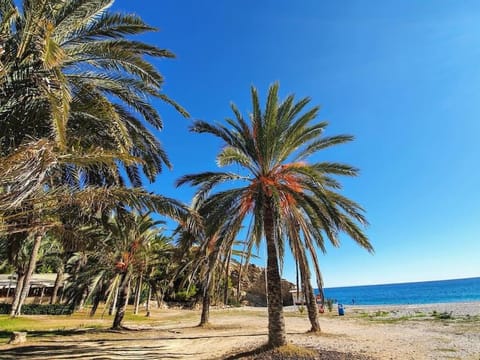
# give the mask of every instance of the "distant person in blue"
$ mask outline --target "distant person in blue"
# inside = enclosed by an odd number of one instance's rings
[[[352,305],[356,304],[355,303],[355,299],[352,299]]]

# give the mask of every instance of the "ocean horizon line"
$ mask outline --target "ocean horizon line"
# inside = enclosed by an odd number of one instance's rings
[[[326,298],[334,300],[344,304],[367,305],[396,304],[416,304],[465,302],[480,301],[480,277],[472,277],[472,278],[437,280],[433,280],[414,282],[353,286],[328,288],[323,289]]]
[[[426,280],[410,281],[393,282],[383,283],[364,284],[354,285],[342,285],[328,286],[323,288],[324,290],[327,289],[351,288],[357,287],[380,286],[400,285],[411,284],[428,283],[446,281],[456,281],[467,280],[480,279],[480,276],[474,276],[472,277],[451,278],[445,279]],[[315,290],[319,290],[316,287]]]

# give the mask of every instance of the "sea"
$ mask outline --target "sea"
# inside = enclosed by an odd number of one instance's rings
[[[325,299],[332,299],[341,304],[370,305],[422,304],[441,303],[464,302],[480,301],[480,277],[473,278],[433,281],[389,284],[357,286],[344,287],[324,288]]]

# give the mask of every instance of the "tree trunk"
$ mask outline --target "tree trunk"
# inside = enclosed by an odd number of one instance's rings
[[[267,283],[268,315],[268,346],[273,348],[282,346],[286,344],[286,338],[281,288],[281,280],[278,261],[278,257],[275,239],[275,232],[273,218],[273,210],[270,203],[265,205],[264,214],[264,229],[267,246]]]
[[[21,314],[21,308],[27,297],[30,289],[30,284],[32,276],[36,266],[37,258],[41,243],[42,235],[36,235],[34,239],[33,247],[31,253],[27,270],[24,279],[19,301],[17,306],[14,310],[14,316],[17,316]],[[12,308],[13,311],[13,305]]]
[[[232,252],[232,248],[229,249],[228,255],[225,273],[225,279],[224,298],[224,305],[228,305],[228,297],[229,287],[229,283],[230,275],[229,277],[230,268],[230,264]]]
[[[296,298],[298,303],[299,297],[300,288],[299,279],[299,267],[298,260],[296,260],[296,293]],[[294,305],[296,305],[295,303]]]
[[[14,274],[12,273],[9,277],[9,282],[6,295],[6,302],[8,302],[9,294],[10,294],[12,279]]]
[[[161,293],[156,284],[155,281],[149,281],[149,283],[153,293],[154,293],[156,301],[157,301],[157,308],[161,308],[161,307],[163,304],[163,293]]]
[[[137,281],[135,293],[134,312],[135,315],[137,315],[139,311],[140,297],[141,299],[142,282],[143,276],[141,273]]]
[[[20,297],[22,290],[25,276],[25,272],[23,268],[19,268],[18,270],[17,268],[17,282],[11,307],[10,316],[15,316],[15,312],[20,300]]]
[[[42,304],[45,291],[45,287],[42,287],[40,297],[39,302],[40,306]]]
[[[205,326],[209,323],[210,307],[211,298],[209,288],[204,291],[202,302],[202,307],[201,320],[199,326]]]
[[[51,298],[50,300],[50,304],[55,304],[57,301],[58,291],[63,281],[64,273],[64,265],[62,264],[57,270],[57,274],[52,292]]]
[[[127,270],[122,274],[122,278],[120,283],[118,299],[118,304],[112,328],[117,330],[122,328],[122,323],[125,313],[128,301],[129,290],[130,286],[130,272]]]
[[[80,296],[76,298],[78,299],[78,305],[77,305],[73,307],[77,310],[75,311],[79,311],[83,310],[85,303],[89,293],[89,289],[88,286],[84,288]]]
[[[205,284],[204,285],[203,297],[202,302],[202,309],[201,318],[199,326],[206,326],[209,322],[210,308],[212,292],[214,282],[213,278],[216,265],[216,259],[219,251],[214,250],[209,254],[208,259],[208,271]]]
[[[112,314],[116,313],[117,304],[119,291],[119,285],[115,285],[114,289],[112,289],[114,293],[113,296],[112,303],[109,309],[109,315],[114,315]]]
[[[146,316],[149,317],[150,317],[151,313],[151,301],[150,301],[152,293],[152,289],[151,285],[147,282],[148,288],[148,294],[146,304]]]
[[[104,296],[104,285],[102,281],[100,288],[99,286],[98,290],[93,297],[92,306],[90,313],[90,317],[93,317],[95,314],[101,301]]]
[[[310,272],[308,268],[306,263],[300,261],[300,269],[303,286],[303,290],[307,308],[308,312],[308,316],[311,324],[311,328],[308,332],[320,332],[321,330],[319,323],[318,314],[318,310],[313,289],[311,285]]]
[[[240,303],[240,299],[241,297],[240,293],[241,289],[241,279],[243,274],[242,273],[243,266],[242,261],[239,266],[238,275],[237,292],[236,296],[237,300],[237,303]],[[243,259],[242,260],[243,262]]]

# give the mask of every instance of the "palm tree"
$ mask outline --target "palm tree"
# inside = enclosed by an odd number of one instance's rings
[[[55,139],[57,146],[63,151],[73,148],[89,149],[101,146],[105,150],[127,153],[142,160],[142,164],[127,164],[126,171],[135,186],[141,185],[140,170],[152,181],[161,170],[163,164],[170,166],[167,156],[158,141],[145,125],[149,124],[158,130],[164,126],[157,110],[147,101],[154,96],[172,105],[186,116],[187,112],[162,92],[163,76],[143,57],[171,58],[175,56],[171,52],[125,37],[156,30],[145,23],[137,16],[109,12],[108,8],[113,4],[114,0],[24,0],[21,8],[15,6],[14,0],[5,0],[0,3],[0,65],[2,70],[0,108],[1,121],[0,131],[3,135],[0,141],[0,154],[8,154],[28,138],[38,139],[44,137]],[[86,178],[87,182],[100,180],[96,173],[112,174],[111,169],[99,167]]]
[[[55,151],[55,145],[50,141],[44,139],[20,147],[16,152],[8,156],[0,157],[0,188],[10,190],[0,193],[0,236],[27,233],[37,234],[42,232],[63,230],[63,222],[58,221],[60,212],[65,218],[73,218],[74,214],[79,218],[90,218],[99,213],[106,214],[122,206],[144,211],[148,209],[172,218],[191,230],[196,226],[196,216],[184,205],[176,200],[149,193],[139,188],[130,189],[118,186],[102,187],[89,186],[79,189],[73,189],[68,185],[49,187],[51,180],[62,166],[71,162],[88,165],[89,161],[108,163],[115,160],[116,155],[102,154],[88,157],[70,154],[62,154]],[[35,265],[31,260],[25,272],[26,276],[32,273]],[[36,236],[33,247],[39,246],[41,240]],[[31,259],[36,259],[37,252],[32,251]],[[18,296],[25,297],[25,293]],[[31,218],[36,219],[32,223]]]
[[[328,123],[324,122],[312,123],[318,112],[318,106],[301,113],[310,100],[306,98],[296,102],[293,94],[280,102],[278,96],[278,84],[274,84],[269,89],[265,110],[261,109],[257,89],[251,88],[253,110],[249,115],[249,121],[245,120],[236,106],[231,105],[236,119],[226,119],[228,126],[197,121],[192,126],[193,132],[213,134],[225,143],[217,157],[217,164],[221,166],[236,165],[237,172],[208,172],[184,176],[178,180],[177,185],[188,183],[199,187],[196,198],[206,198],[204,207],[216,222],[227,224],[227,228],[238,229],[248,215],[253,216],[253,226],[249,240],[260,244],[261,238],[265,239],[267,250],[267,281],[269,330],[268,345],[273,348],[286,344],[279,263],[284,256],[284,240],[288,228],[297,227],[302,233],[305,246],[315,246],[325,249],[324,239],[325,235],[335,247],[339,245],[338,232],[343,230],[361,245],[371,250],[371,245],[359,226],[366,223],[359,205],[339,194],[340,184],[333,176],[355,176],[358,170],[345,164],[326,162],[306,162],[307,158],[328,147],[350,141],[353,137],[343,135],[328,137],[322,136]],[[222,183],[231,183],[231,188],[221,189],[209,196],[210,192]],[[235,181],[241,184],[234,187]]]
[[[109,228],[113,238],[119,244],[116,246],[122,250],[117,258],[115,267],[121,276],[118,302],[117,309],[112,327],[112,329],[118,329],[122,328],[122,323],[128,300],[129,289],[135,266],[143,265],[144,255],[141,250],[145,248],[157,238],[161,230],[157,227],[161,222],[152,220],[149,214],[126,214],[119,213],[115,217]]]
[[[172,255],[174,249],[171,238],[161,234],[158,234],[153,241],[147,244],[143,249],[142,253],[145,278],[145,281],[148,287],[148,292],[146,308],[147,316],[150,316],[150,302],[152,293],[154,293],[158,300],[162,297],[158,293],[159,288],[163,294],[163,285],[168,285],[172,278],[166,276],[162,278],[161,274],[169,274],[169,270],[176,265],[172,260]]]
[[[183,109],[161,91],[163,77],[144,56],[171,58],[173,53],[125,37],[155,30],[135,15],[126,15],[108,12],[114,0],[24,0],[20,8],[13,0],[0,1],[0,107],[0,156],[16,155],[20,146],[28,140],[35,151],[39,143],[53,143],[57,155],[77,154],[77,160],[63,162],[54,176],[49,173],[48,184],[50,188],[67,185],[76,189],[91,185],[124,185],[122,173],[126,173],[132,185],[137,187],[142,185],[141,171],[151,182],[164,166],[171,166],[168,158],[154,134],[148,130],[147,123],[159,130],[163,126],[160,115],[148,101],[153,96],[173,106],[184,115],[188,115]],[[46,229],[38,224],[31,227],[35,241],[25,279],[26,283],[36,264],[36,255]],[[108,152],[112,162],[92,161],[86,166],[81,158],[85,155],[98,159]],[[15,212],[19,205],[32,194],[18,194],[17,202],[8,204],[9,212]],[[28,184],[29,169],[27,163],[25,172],[18,181]],[[18,185],[11,182],[1,189],[9,189]]]

